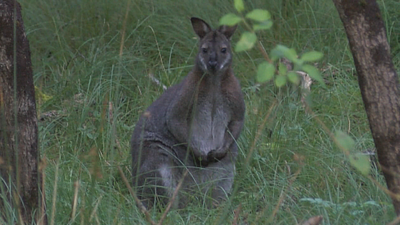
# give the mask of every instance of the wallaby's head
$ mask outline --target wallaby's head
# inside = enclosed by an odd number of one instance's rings
[[[237,26],[230,27],[228,26],[220,26],[218,29],[214,30],[204,21],[198,18],[192,17],[191,20],[192,26],[195,32],[198,36],[200,38],[199,51],[197,55],[196,62],[197,66],[205,73],[212,74],[218,74],[223,72],[231,66],[232,58],[232,54],[230,44],[230,39],[235,31]]]

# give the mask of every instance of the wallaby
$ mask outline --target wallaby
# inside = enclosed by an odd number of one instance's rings
[[[235,163],[238,152],[236,141],[240,135],[244,122],[245,104],[239,83],[232,70],[232,54],[230,44],[230,39],[237,27],[221,26],[214,31],[204,20],[197,18],[191,18],[192,27],[200,39],[199,48],[194,67],[182,81],[166,90],[143,114],[136,125],[131,141],[134,181],[134,185],[143,204],[148,207],[157,202],[166,203],[170,200],[178,184],[182,180],[181,188],[174,202],[175,207],[184,207],[197,190],[203,195],[210,194],[214,204],[226,198],[232,187],[235,170]],[[188,174],[183,178],[186,170]]]

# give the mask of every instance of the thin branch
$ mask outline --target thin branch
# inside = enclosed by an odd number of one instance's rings
[[[40,210],[40,214],[38,218],[38,223],[36,224],[42,225],[46,225],[47,223],[46,207],[45,190],[45,169],[47,165],[47,162],[45,154],[39,164],[39,165],[38,169],[41,176],[41,191],[40,189],[41,197]]]
[[[72,204],[71,221],[71,223],[75,221],[76,213],[76,211],[78,198],[79,185],[80,187],[79,181],[75,181],[74,184],[74,196]]]
[[[296,155],[294,156],[295,160],[299,161],[300,167],[294,174],[292,178],[289,179],[289,183],[285,189],[282,192],[277,204],[274,209],[269,219],[268,220],[268,224],[271,224],[276,216],[277,213],[285,198],[286,194],[293,183],[301,172],[302,168],[302,164],[303,157],[298,157],[300,156]],[[257,221],[263,213],[260,213],[256,219],[255,221]],[[267,208],[266,206],[265,209]],[[255,224],[257,224],[256,222]]]
[[[394,219],[394,220],[387,224],[388,225],[396,225],[400,223],[400,216],[399,216]]]
[[[152,31],[156,44],[156,46],[158,50],[159,55],[161,64],[163,69],[166,74],[167,74],[167,72],[164,65],[162,57],[161,52],[158,41],[157,42],[157,37],[154,30],[151,26],[148,26]]]
[[[118,166],[118,169],[123,180],[131,195],[134,199],[135,201],[142,213],[144,213],[148,222],[153,225],[156,225],[156,223],[152,220],[150,215],[147,209],[146,208],[139,199],[132,189],[120,166]]]
[[[400,200],[400,195],[395,193],[394,193],[387,188],[380,184],[380,183],[370,176],[367,177],[380,189],[388,195],[393,199],[398,200]]]
[[[129,13],[130,5],[131,1],[128,1],[126,8],[125,16],[124,18],[122,30],[121,42],[120,44],[119,57],[121,58],[123,53],[123,49],[125,38],[126,27],[127,19]]]
[[[249,165],[250,159],[254,151],[255,147],[256,144],[261,135],[263,129],[264,129],[266,122],[269,117],[271,113],[273,108],[274,108],[277,103],[277,99],[276,98],[270,107],[267,113],[258,129],[255,137],[251,147],[250,148],[249,152],[247,155],[245,164],[247,167],[248,163]]]
[[[54,190],[53,188],[52,210],[51,220],[50,224],[53,225],[54,225],[55,216],[56,208],[56,203],[57,191],[57,187],[58,181],[57,183],[58,177],[59,167],[59,163],[57,162],[55,173]]]
[[[318,225],[322,222],[323,218],[320,214],[319,216],[315,216],[310,218],[302,223],[300,224],[303,225]]]
[[[179,191],[182,185],[184,180],[188,173],[188,170],[186,170],[178,184],[174,191],[174,192],[166,208],[166,209],[160,219],[157,225],[161,225],[162,223],[165,219],[168,213],[172,207],[172,206]]]
[[[167,88],[166,85],[162,84],[158,79],[154,77],[154,74],[150,73],[148,75],[151,80],[158,86],[162,87],[164,91],[168,89]]]
[[[350,154],[350,152],[346,149],[342,147],[342,146],[336,138],[334,134],[331,131],[325,124],[312,110],[308,105],[309,104],[305,104],[305,110],[314,117],[312,118],[315,119],[317,122],[323,129],[334,142],[339,149],[347,156],[351,155]]]
[[[93,218],[94,217],[98,222],[97,213],[98,206],[100,202],[103,197],[104,196],[100,196],[97,201],[91,214],[89,218],[89,222],[91,222]]]
[[[257,41],[257,46],[259,50],[262,54],[266,61],[267,61],[272,64],[274,62],[269,58],[268,54],[262,45],[260,41]]]
[[[242,206],[240,203],[239,205],[234,211],[234,219],[232,223],[232,225],[239,225],[240,215],[240,213]]]

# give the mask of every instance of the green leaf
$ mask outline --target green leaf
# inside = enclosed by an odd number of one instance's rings
[[[274,23],[270,20],[265,20],[267,21],[264,21],[258,24],[254,24],[253,26],[253,30],[255,31],[260,30],[267,30],[271,28],[273,24]]]
[[[292,71],[288,73],[287,76],[289,81],[297,85],[299,84],[300,80],[299,75],[296,73]]]
[[[235,9],[239,12],[241,12],[245,9],[244,6],[243,0],[234,0],[234,5]]]
[[[290,48],[287,52],[286,51],[284,56],[289,60],[294,63],[296,63],[298,60],[296,50],[292,48]]]
[[[335,137],[336,141],[339,146],[345,153],[346,154],[351,165],[354,167],[364,175],[368,175],[370,172],[371,167],[369,158],[368,156],[364,154],[359,152],[357,153],[349,153],[354,149],[355,143],[355,141],[347,134],[341,131],[336,131],[335,133]]]
[[[250,12],[246,14],[246,18],[247,18],[260,22],[270,19],[271,17],[270,13],[266,10],[260,9],[255,9]]]
[[[320,52],[315,51],[305,52],[301,57],[301,61],[302,60],[306,62],[312,62],[320,60],[323,56],[324,55]]]
[[[297,71],[302,69],[301,68],[304,63],[305,62],[301,59],[297,58],[293,61],[293,67],[294,65],[293,71]]]
[[[94,135],[89,132],[86,133],[86,134],[89,139],[94,140],[96,139],[97,135]]]
[[[287,68],[283,63],[279,63],[278,67],[279,73],[279,75],[285,76],[287,73]]]
[[[222,17],[219,22],[221,26],[222,25],[233,26],[239,23],[240,21],[241,23],[242,18],[236,15],[237,14],[230,13],[228,14],[227,14]]]
[[[369,156],[362,153],[353,153],[348,156],[349,161],[351,165],[357,169],[362,174],[366,176],[370,173],[371,167],[371,163],[369,159]]]
[[[325,82],[324,84],[323,79],[321,75],[320,74],[319,70],[315,67],[311,65],[307,64],[306,64],[302,66],[302,70],[308,74],[309,76],[315,80],[316,80],[325,86]]]
[[[286,84],[286,76],[278,75],[275,79],[275,84],[277,87],[281,87]]]
[[[355,145],[355,141],[347,134],[339,130],[335,132],[335,137],[336,141],[340,148],[341,148],[347,152],[352,151]]]
[[[235,51],[238,52],[248,50],[252,48],[257,40],[257,36],[253,33],[249,32],[244,32],[241,37],[237,44],[236,43]]]
[[[278,59],[276,58],[280,58],[284,56],[284,52],[288,51],[290,49],[285,46],[281,45],[277,45],[274,49],[272,49],[270,56],[271,54],[271,57]]]
[[[289,61],[294,62],[297,60],[297,54],[295,50],[293,49],[289,49],[288,47],[281,45],[277,45],[271,52],[271,57],[277,59],[275,58],[279,58],[284,57],[288,59]]]
[[[275,67],[273,64],[266,62],[262,62],[264,63],[259,64],[257,71],[257,76],[256,79],[258,80],[256,81],[261,83],[266,82],[272,79],[275,71]]]

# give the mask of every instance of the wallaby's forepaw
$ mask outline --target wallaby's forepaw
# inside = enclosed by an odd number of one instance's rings
[[[225,157],[227,153],[227,151],[221,148],[218,148],[220,149],[210,151],[207,156],[207,160],[211,162],[219,161]]]
[[[217,150],[211,150],[207,155],[203,155],[198,157],[195,157],[195,163],[200,166],[203,167],[207,167],[210,163],[214,163],[219,161],[223,159],[226,156],[227,152],[228,151],[223,151],[219,149]]]

